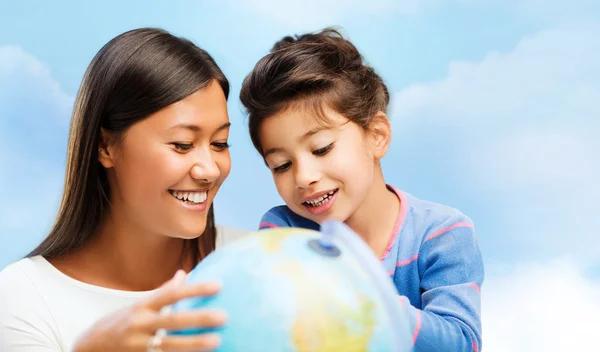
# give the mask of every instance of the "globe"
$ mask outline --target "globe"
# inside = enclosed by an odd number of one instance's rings
[[[400,304],[396,290],[374,253],[350,228],[340,222],[328,221],[323,224],[319,231],[296,228],[274,228],[251,233],[214,251],[197,265],[186,278],[188,283],[219,281],[223,287],[218,295],[206,298],[190,298],[179,301],[170,308],[173,312],[204,308],[216,308],[225,310],[229,318],[224,326],[213,329],[191,329],[169,332],[169,334],[201,334],[209,331],[219,333],[223,341],[218,351],[296,351],[300,352],[335,351],[386,351],[399,352],[412,351],[407,308]]]

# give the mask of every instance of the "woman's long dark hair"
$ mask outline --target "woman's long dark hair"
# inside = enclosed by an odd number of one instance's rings
[[[229,94],[229,82],[214,60],[208,53],[184,38],[177,37],[163,30],[154,28],[143,28],[126,32],[109,41],[94,57],[85,74],[75,101],[69,135],[64,192],[56,220],[48,236],[28,256],[40,255],[50,258],[65,254],[81,246],[96,232],[108,209],[109,189],[105,170],[98,161],[98,150],[102,128],[113,133],[124,133],[131,125],[168,106],[185,98],[214,80],[218,82],[227,98]],[[216,233],[213,205],[210,206],[205,232],[198,238],[187,240],[184,249],[186,256],[191,254],[194,260],[199,261],[215,249]]]

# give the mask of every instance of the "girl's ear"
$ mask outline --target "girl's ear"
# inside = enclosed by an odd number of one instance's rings
[[[373,116],[369,125],[369,130],[372,153],[376,160],[382,159],[386,154],[388,149],[391,142],[391,126],[389,120],[387,116],[384,112],[379,111]]]
[[[100,140],[98,148],[98,161],[102,164],[104,168],[110,168],[114,167],[115,161],[115,153],[114,144],[109,132],[102,128],[101,133]]]

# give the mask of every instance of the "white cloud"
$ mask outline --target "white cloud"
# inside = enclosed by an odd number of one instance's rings
[[[64,92],[45,66],[38,60],[17,46],[0,46],[0,193],[3,201],[0,205],[0,266],[31,249],[42,238],[52,222],[59,203],[63,184],[64,160],[66,153],[66,141],[73,98]]]
[[[584,23],[540,32],[522,40],[511,53],[490,53],[481,63],[465,62],[455,62],[450,64],[447,78],[442,81],[412,86],[396,95],[394,105],[395,115],[400,121],[423,118],[432,123],[453,124],[458,122],[478,125],[494,123],[497,127],[512,128],[517,124],[535,127],[562,124],[567,120],[574,119],[578,124],[600,114],[600,106],[593,101],[600,93],[600,48],[600,23]]]
[[[567,21],[577,20],[579,21],[585,18],[597,19],[600,9],[600,3],[596,0],[579,0],[575,1],[569,0],[506,0],[502,1],[494,0],[457,0],[453,1],[446,1],[451,5],[457,4],[487,11],[494,10],[498,13],[506,13],[510,14],[515,22],[522,20],[539,25],[555,24]]]
[[[557,191],[582,190],[588,191],[597,190],[600,185],[596,182],[600,177],[600,144],[585,131],[563,131],[559,130],[541,131],[530,130],[517,132],[509,136],[504,135],[501,139],[494,139],[482,149],[473,153],[473,158],[470,163],[478,166],[481,172],[480,182],[487,184],[494,184],[501,188],[521,191],[525,189],[541,191],[553,188]]]
[[[74,99],[62,91],[57,81],[52,78],[47,68],[35,58],[25,52],[19,46],[1,46],[0,51],[0,117],[0,161],[0,181],[5,179],[9,173],[13,174],[21,167],[34,167],[37,162],[48,162],[46,156],[56,156],[57,147],[61,147],[68,128],[70,111]]]
[[[22,114],[21,117],[27,119],[25,122],[38,124],[42,123],[67,125],[69,121],[69,116],[64,116],[64,112],[70,112],[74,98],[63,92],[58,82],[53,78],[45,65],[18,46],[1,46],[0,51],[0,111],[4,112],[8,109],[14,109],[18,103],[20,108],[28,108],[25,102],[34,103],[38,105],[47,104],[55,108],[47,114],[47,118]],[[4,123],[13,121],[2,119]],[[61,111],[61,114],[56,114],[55,111]]]
[[[501,236],[505,250],[534,254],[555,255],[561,253],[577,253],[585,261],[600,258],[600,246],[596,245],[596,219],[600,209],[600,141],[597,136],[600,131],[600,64],[600,23],[584,22],[543,31],[524,39],[509,53],[490,53],[480,62],[457,62],[450,65],[447,77],[441,81],[411,86],[395,95],[392,110],[398,137],[411,146],[421,146],[434,136],[442,139],[436,143],[445,145],[443,153],[456,168],[447,172],[454,173],[481,199],[488,199],[489,213],[504,220]],[[500,208],[491,208],[492,199],[503,198]],[[423,154],[424,160],[432,156]]]
[[[422,8],[438,2],[438,0],[372,0],[368,1],[354,0],[332,0],[328,1],[310,0],[295,2],[289,2],[273,0],[234,0],[233,4],[243,7],[250,12],[289,26],[311,30],[315,30],[320,27],[327,26],[338,23],[346,16],[382,15],[399,14],[413,14]]]
[[[600,328],[600,282],[590,279],[584,275],[579,267],[571,259],[562,259],[549,262],[524,264],[509,272],[488,277],[482,289],[483,352],[516,352],[542,351],[546,352],[579,351],[590,351],[599,345],[597,333]]]
[[[514,7],[515,13],[524,17],[542,24],[544,23],[566,21],[575,19],[580,20],[586,17],[597,18],[600,10],[600,3],[596,0],[579,0],[575,1],[567,0],[512,0],[507,2]]]

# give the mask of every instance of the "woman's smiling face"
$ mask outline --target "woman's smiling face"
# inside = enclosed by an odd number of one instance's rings
[[[202,234],[206,226],[208,210],[219,188],[230,172],[231,164],[228,146],[229,120],[225,96],[219,84],[214,82],[185,98],[159,111],[131,126],[119,140],[112,140],[109,134],[104,135],[106,142],[100,151],[100,161],[107,170],[110,189],[110,200],[113,211],[124,213],[123,218],[131,219],[135,227],[141,227],[153,232],[179,238],[195,238]]]

